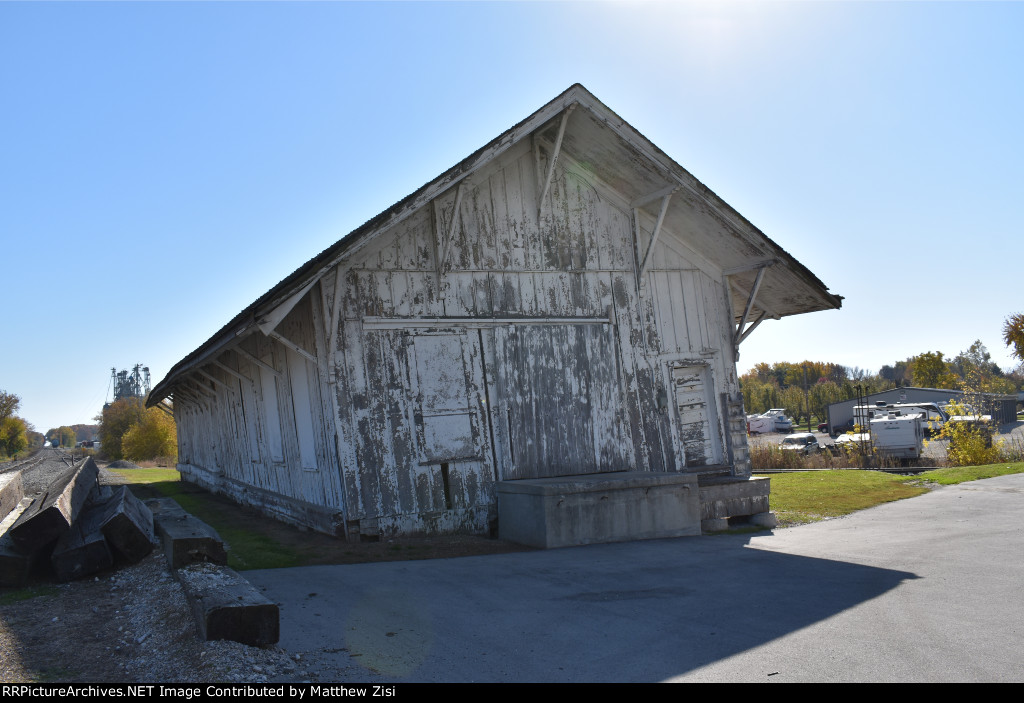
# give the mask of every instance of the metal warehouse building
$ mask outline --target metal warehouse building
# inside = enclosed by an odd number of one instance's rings
[[[964,393],[959,390],[911,387],[902,387],[871,394],[866,397],[866,404],[873,405],[880,402],[890,403],[915,403],[934,402],[942,405],[954,400],[960,400]],[[986,406],[983,410],[983,414],[990,414],[1000,425],[1016,421],[1016,398],[1012,395],[985,394]],[[852,424],[854,407],[858,404],[857,398],[830,404],[827,410],[828,416],[829,432],[834,433],[836,427]]]

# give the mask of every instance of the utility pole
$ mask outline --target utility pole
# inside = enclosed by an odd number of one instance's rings
[[[811,421],[809,401],[807,377],[807,368],[806,361],[803,365],[803,381],[805,400],[805,408],[807,415],[807,431],[811,433]]]

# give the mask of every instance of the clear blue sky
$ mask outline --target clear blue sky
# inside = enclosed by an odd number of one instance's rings
[[[21,414],[39,430],[92,420],[106,397],[110,368],[147,363],[156,381],[240,310],[314,254],[461,159],[577,81],[585,86],[814,272],[845,301],[844,309],[763,323],[742,346],[741,372],[757,362],[814,359],[871,369],[932,349],[952,356],[980,338],[1005,369],[1013,364],[999,337],[1003,318],[1024,309],[1019,226],[1024,192],[1024,3],[732,2],[493,3],[0,3],[0,254],[6,298],[0,354],[0,388],[23,397]]]

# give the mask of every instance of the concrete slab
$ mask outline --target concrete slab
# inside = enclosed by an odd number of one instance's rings
[[[1019,594],[1024,578],[1024,474],[942,489],[835,520],[765,533],[622,543],[458,559],[249,571],[245,577],[281,608],[281,645],[320,681],[550,681],[554,682],[705,681],[1024,681],[1024,604]]]
[[[700,534],[700,509],[696,476],[688,474],[644,472],[619,472],[567,477],[503,481],[496,484],[500,538],[536,547],[547,548],[693,535]]]

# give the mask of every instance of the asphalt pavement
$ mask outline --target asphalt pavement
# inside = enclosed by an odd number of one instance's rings
[[[244,575],[281,606],[281,646],[324,682],[626,682],[699,681],[703,682],[1024,681],[1024,474],[942,488],[835,520],[769,532],[671,539],[453,559],[252,571]]]

